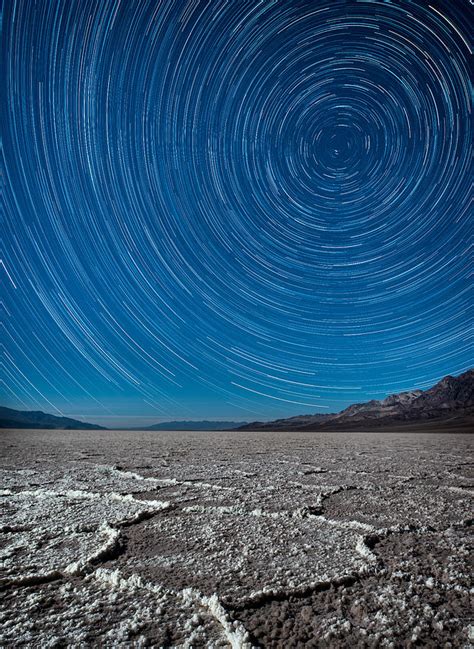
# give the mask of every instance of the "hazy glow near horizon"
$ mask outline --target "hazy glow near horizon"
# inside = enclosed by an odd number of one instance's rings
[[[469,202],[472,123],[470,111],[469,36],[472,31],[472,6],[467,1],[316,0],[275,2],[82,0],[62,3],[12,1],[4,7],[2,116],[5,165],[5,236],[1,270],[6,308],[3,404],[20,409],[41,409],[109,424],[180,419],[253,419],[338,410],[347,404],[433,383],[446,373],[458,374],[472,365],[468,249],[472,224]]]

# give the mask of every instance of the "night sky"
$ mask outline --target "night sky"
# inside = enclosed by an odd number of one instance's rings
[[[6,0],[3,19],[1,115],[4,153],[2,291],[6,306],[3,339],[5,351],[3,405],[80,417],[108,426],[196,418],[255,420],[312,412],[331,412],[353,403],[416,387],[428,387],[446,374],[457,374],[474,365],[469,340],[472,319],[468,248],[472,231],[470,204],[471,90],[469,64],[473,6],[466,0],[406,0],[210,1]]]

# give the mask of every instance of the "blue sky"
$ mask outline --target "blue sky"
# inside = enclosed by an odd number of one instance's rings
[[[467,2],[356,1],[309,2],[84,2],[7,3],[4,16],[2,113],[5,166],[5,232],[1,272],[5,304],[3,405],[80,417],[108,425],[151,423],[169,419],[266,419],[308,412],[332,412],[352,403],[415,387],[427,387],[447,373],[460,373],[474,364],[469,343],[472,299],[468,273],[470,148],[468,38],[471,9]]]

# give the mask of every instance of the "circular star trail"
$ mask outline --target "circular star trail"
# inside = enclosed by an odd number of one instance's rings
[[[6,233],[2,268],[7,308],[5,343],[5,397],[15,407],[57,409],[70,414],[108,415],[264,417],[339,408],[348,403],[433,383],[444,374],[461,372],[472,364],[469,342],[470,292],[468,269],[471,118],[470,41],[473,8],[465,1],[353,0],[264,2],[120,2],[83,0],[79,2],[9,2],[5,8],[2,58]]]

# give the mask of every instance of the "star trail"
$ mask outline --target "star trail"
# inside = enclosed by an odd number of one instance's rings
[[[459,373],[472,366],[472,293],[468,264],[472,221],[470,201],[472,135],[470,66],[471,62],[472,4],[459,0],[161,1],[7,1],[4,7],[2,47],[2,117],[4,174],[2,284],[5,304],[3,405],[83,417],[105,424],[136,421],[151,423],[172,417],[263,419],[306,412],[331,412],[351,403],[437,382],[443,375]]]

